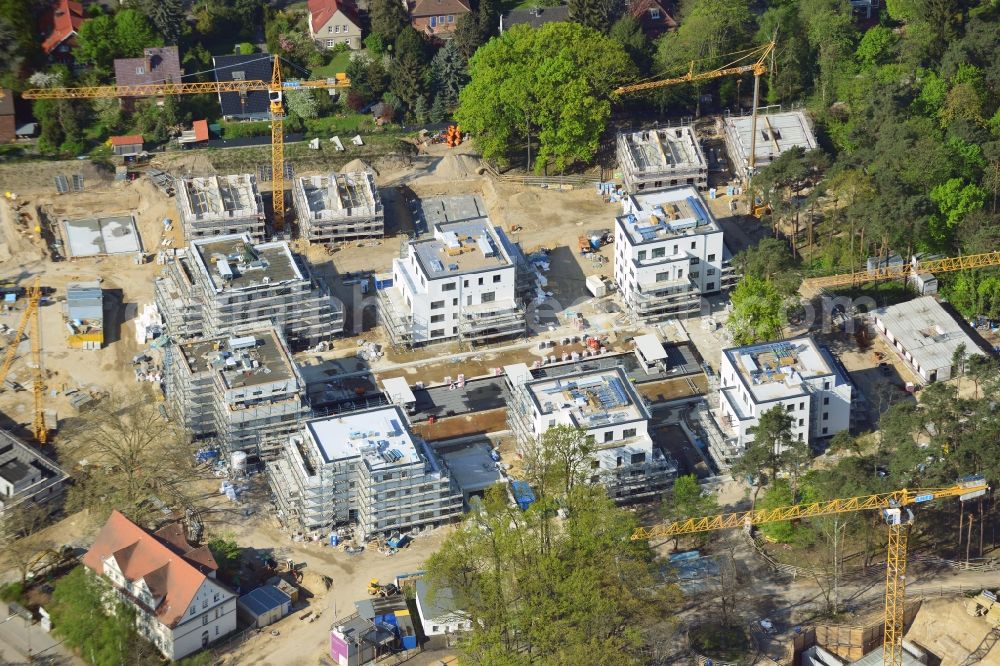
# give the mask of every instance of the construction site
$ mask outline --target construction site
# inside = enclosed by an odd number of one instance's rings
[[[690,125],[617,136],[622,182],[559,178],[537,181],[494,176],[455,131],[414,158],[388,157],[354,170],[350,146],[337,169],[285,178],[278,114],[270,190],[262,192],[254,175],[214,175],[210,159],[196,151],[158,157],[132,181],[88,172],[75,191],[59,185],[82,166],[55,162],[63,181],[17,176],[19,191],[0,202],[0,276],[11,285],[0,316],[5,345],[0,410],[12,435],[44,445],[48,457],[34,465],[10,454],[0,466],[0,480],[28,488],[32,469],[45,470],[49,493],[82,461],[64,458],[59,433],[63,421],[86,413],[87,405],[146,381],[162,391],[162,411],[181,422],[195,444],[205,492],[197,507],[164,507],[165,512],[189,510],[210,530],[230,530],[241,546],[301,564],[309,574],[333,579],[304,605],[319,623],[289,617],[222,654],[233,663],[309,663],[331,649],[331,619],[402,572],[417,571],[488,487],[502,485],[519,511],[535,501],[525,469],[546,430],[559,424],[581,429],[590,445],[587,480],[637,513],[638,531],[668,567],[674,537],[726,530],[728,540],[705,558],[729,556],[743,576],[740,618],[761,664],[1000,663],[995,595],[997,559],[948,564],[924,552],[907,567],[911,507],[936,500],[972,501],[985,495],[987,480],[978,477],[917,493],[904,490],[766,509],[752,506],[747,481],[727,473],[764,407],[779,403],[794,417],[793,436],[828,444],[834,433],[848,429],[872,363],[844,342],[835,352],[790,326],[787,339],[742,349],[732,347],[721,326],[729,314],[726,294],[738,279],[731,258],[749,244],[731,229],[754,224],[739,193],[741,176],[755,161],[764,165],[792,145],[813,149],[817,143],[803,112],[722,119],[731,168],[711,197],[702,140]],[[762,525],[867,511],[886,527],[887,546],[873,572],[842,583],[854,607],[828,621],[817,609],[823,572],[777,561],[755,529]],[[681,475],[694,475],[703,495],[717,497],[720,514],[660,523],[661,499]],[[679,617],[684,663],[705,663],[684,635],[715,595],[691,593]],[[87,548],[94,529],[73,516],[53,526],[59,542]],[[945,591],[942,570],[961,582]]]

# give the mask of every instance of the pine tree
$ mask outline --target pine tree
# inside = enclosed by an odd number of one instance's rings
[[[430,109],[429,118],[432,123],[441,123],[446,120],[448,113],[447,108],[442,99],[442,97],[439,93],[434,99]]]
[[[614,22],[623,12],[623,3],[619,0],[569,0],[568,4],[570,19],[574,22],[590,27],[603,33],[607,33]]]
[[[468,76],[465,59],[454,41],[450,40],[440,49],[431,61],[432,83],[435,93],[445,108],[450,109],[457,106],[459,93],[468,81]]]
[[[426,123],[428,119],[428,110],[426,97],[421,94],[415,100],[413,108],[413,114],[415,119],[418,124]]]
[[[408,18],[402,4],[399,0],[372,0],[370,14],[372,32],[382,36],[384,43],[393,43],[402,31],[408,24]]]
[[[149,19],[156,31],[162,35],[167,45],[177,45],[182,35],[185,25],[186,15],[181,0],[145,0],[141,6],[142,10]]]
[[[480,37],[482,42],[486,42],[492,37],[497,35],[499,31],[500,13],[501,7],[500,0],[480,0],[478,10],[478,22]]]
[[[455,43],[460,53],[467,59],[471,57],[483,42],[476,14],[468,13],[460,16],[457,21],[456,25],[456,29],[451,42]]]

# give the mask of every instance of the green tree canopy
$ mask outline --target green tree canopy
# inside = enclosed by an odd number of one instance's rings
[[[459,636],[459,649],[468,663],[517,665],[582,663],[613,666],[645,663],[644,632],[662,631],[664,619],[669,617],[678,597],[674,588],[655,581],[653,556],[647,543],[629,539],[637,525],[634,513],[615,507],[600,487],[575,485],[568,499],[573,508],[564,520],[534,505],[523,513],[509,504],[503,487],[489,488],[483,501],[431,557],[427,566],[432,592],[450,587],[459,606],[470,615],[471,629]]]
[[[635,69],[620,44],[589,28],[571,23],[549,23],[536,30],[522,25],[515,26],[479,49],[469,63],[470,82],[462,91],[456,119],[463,128],[472,134],[484,157],[506,164],[511,148],[526,139],[536,138],[539,144],[535,168],[540,171],[551,165],[560,171],[576,161],[588,161],[596,153],[604,126],[610,114],[609,90],[634,76]]]
[[[734,344],[742,346],[780,338],[782,329],[786,320],[784,303],[773,282],[746,274],[731,294],[731,311],[727,323],[727,327],[732,336]]]
[[[157,36],[146,17],[136,9],[123,9],[113,15],[101,14],[82,24],[78,32],[78,46],[75,52],[77,58],[105,72],[110,72],[115,58],[139,57],[142,53],[144,48],[162,45],[162,38]]]
[[[372,32],[381,36],[384,43],[389,44],[394,43],[399,35],[409,24],[408,16],[403,4],[397,0],[372,0],[370,8],[370,16]]]

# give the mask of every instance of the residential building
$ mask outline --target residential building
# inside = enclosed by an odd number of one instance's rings
[[[309,21],[310,37],[322,48],[331,49],[340,44],[346,44],[353,50],[362,48],[362,24],[353,6],[349,4],[349,0],[308,0],[307,7],[310,16]]]
[[[792,439],[811,443],[849,429],[853,387],[846,371],[826,347],[820,346],[810,335],[781,341],[723,350],[719,371],[719,424],[729,440],[723,457],[729,459],[738,457],[755,436],[749,430],[757,425],[762,414],[776,407],[787,412],[792,420]]]
[[[280,330],[293,350],[317,345],[342,332],[344,321],[343,307],[321,279],[312,276],[304,260],[292,253],[287,242],[281,241],[254,244],[248,234],[193,239],[188,247],[167,258],[165,268],[155,283],[155,302],[165,320],[168,334],[176,340],[233,336],[268,325]]]
[[[177,191],[176,204],[185,235],[188,240],[201,237],[240,234],[248,234],[256,244],[265,241],[265,210],[255,176],[248,174],[181,178],[173,180]]]
[[[182,83],[182,73],[178,48],[174,45],[164,47],[150,47],[143,49],[143,57],[122,59],[115,59],[114,63],[115,75],[115,82],[117,86],[135,86],[168,83]],[[121,101],[126,110],[134,107],[135,97],[121,97]],[[162,106],[164,98],[159,96],[156,102]]]
[[[793,147],[800,147],[807,151],[817,148],[817,142],[809,121],[803,111],[780,112],[762,113],[757,116],[757,136],[753,146],[755,157],[755,168],[759,169],[767,165],[784,152]],[[744,174],[748,166],[748,158],[751,150],[752,116],[730,116],[724,119],[724,139],[733,171],[737,174]]]
[[[412,27],[418,31],[439,39],[448,39],[453,35],[459,17],[472,11],[467,0],[410,0],[408,5]]]
[[[638,319],[648,322],[700,313],[703,297],[726,290],[735,283],[737,277],[731,268],[731,256],[724,242],[723,231],[693,185],[655,192],[629,195],[623,199],[623,214],[616,219],[614,277],[627,311]]]
[[[223,638],[237,628],[236,594],[214,578],[217,565],[207,546],[196,547],[189,544],[180,526],[168,526],[155,533],[147,532],[115,510],[98,534],[93,544],[81,560],[84,565],[111,585],[122,602],[135,610],[137,632],[155,645],[168,660],[177,660],[196,652]]]
[[[124,136],[112,136],[109,140],[114,155],[125,157],[132,157],[143,153],[144,140],[141,135],[126,135]]]
[[[678,26],[677,22],[667,9],[667,4],[660,0],[628,0],[626,4],[626,12],[635,19],[648,38],[655,39],[670,31],[676,30]]]
[[[0,143],[6,143],[14,141],[17,137],[17,126],[15,112],[15,105],[13,92],[9,89],[0,89]]]
[[[347,173],[334,173],[324,176],[300,177],[295,179],[293,185],[293,199],[301,236],[310,242],[326,243],[330,244],[370,238],[382,239],[384,232],[384,209],[374,175],[370,172],[351,172]]]
[[[287,437],[301,428],[301,424],[311,415],[305,384],[280,333],[271,327],[238,337],[222,337],[181,342],[170,349],[166,364],[166,393],[184,425],[196,438],[215,437],[225,452],[244,451],[259,453],[265,459],[275,456]]]
[[[560,5],[553,7],[538,7],[513,9],[501,17],[500,33],[515,25],[526,24],[533,28],[538,28],[547,23],[560,22],[566,22],[570,21],[568,5]]]
[[[518,453],[522,456],[530,456],[547,430],[556,426],[564,425],[585,430],[592,449],[589,482],[603,485],[612,498],[623,500],[659,495],[670,485],[677,475],[677,465],[655,445],[649,433],[650,412],[645,402],[639,395],[622,367],[574,372],[556,377],[535,378],[526,364],[514,364],[503,368],[510,393],[507,422],[517,441]]]
[[[459,633],[471,629],[471,621],[467,613],[459,609],[455,601],[453,591],[449,588],[440,588],[432,590],[423,577],[415,581],[415,601],[425,637]]]
[[[72,58],[71,52],[76,46],[76,39],[81,25],[87,20],[82,3],[71,0],[56,0],[42,13],[39,24],[39,30],[42,40],[41,47],[43,52],[54,60],[62,62],[70,62]]]
[[[444,464],[430,446],[410,431],[406,415],[400,407],[392,405],[309,420],[299,433],[289,438],[280,458],[267,466],[268,477],[285,523],[300,529],[325,533],[334,528],[352,526],[357,540],[363,541],[380,534],[437,526],[455,520],[462,512],[462,494]]]
[[[453,339],[474,344],[523,335],[525,331],[524,311],[518,300],[518,273],[524,273],[517,258],[520,254],[501,229],[492,226],[477,196],[430,198],[422,201],[422,219],[434,233],[432,238],[412,241],[406,246],[402,257],[393,260],[392,287],[378,290],[380,315],[394,345],[410,346]]]
[[[273,73],[273,57],[260,53],[247,55],[236,54],[232,55],[213,56],[212,65],[216,81],[221,82],[250,80],[270,81]],[[242,92],[218,92],[222,115],[225,120],[264,121],[270,119],[270,104],[268,90],[255,90]]]
[[[933,296],[921,296],[910,301],[873,310],[869,316],[875,329],[897,355],[918,378],[920,382],[926,384],[950,379],[958,374],[958,370],[954,367],[955,353],[961,345],[967,355],[984,355],[981,340],[968,332]]]
[[[100,349],[104,342],[103,329],[103,293],[99,281],[67,283],[66,311],[67,325],[69,330],[68,343],[69,348],[95,350]]]
[[[692,185],[702,190],[708,188],[708,165],[693,126],[680,126],[617,134],[617,158],[627,192],[633,193],[657,190],[686,185]]]
[[[29,446],[6,431],[0,430],[0,513],[23,502],[47,507],[55,511],[63,496],[68,478],[67,474],[50,459],[39,451],[37,447]]]

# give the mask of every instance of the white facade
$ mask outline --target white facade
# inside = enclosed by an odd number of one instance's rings
[[[776,407],[785,410],[792,419],[792,438],[808,442],[829,437],[849,429],[852,386],[844,370],[826,348],[819,346],[810,336],[776,342],[723,350],[721,359],[719,412],[722,429],[730,437],[734,456],[740,454],[753,439],[750,428],[756,426],[762,414]]]
[[[724,243],[722,230],[694,187],[679,187],[658,192],[630,195],[623,200],[623,215],[616,219],[614,278],[626,306],[631,313],[643,320],[657,320],[700,312],[700,296],[717,293],[728,288],[734,277],[729,264],[730,254]]]
[[[268,464],[269,481],[287,520],[306,530],[329,530],[334,527],[353,525],[362,538],[427,526],[435,526],[454,520],[462,511],[462,495],[445,464],[428,445],[410,432],[407,419],[401,408],[392,405],[308,421],[302,431],[289,439],[280,459]]]
[[[964,345],[966,355],[985,355],[979,345],[932,296],[923,296],[910,301],[891,306],[875,309],[870,316],[875,328],[903,361],[920,379],[923,384],[950,379],[956,373],[953,364],[954,354],[960,345]]]
[[[452,591],[448,588],[437,589],[432,596],[426,582],[422,579],[418,579],[415,584],[415,597],[416,605],[425,636],[453,634],[469,630],[471,626],[471,621],[467,613],[456,608]]]
[[[508,243],[501,230],[492,227],[486,217],[476,219],[442,223],[434,226],[434,238],[410,242],[405,257],[393,259],[392,287],[380,292],[382,318],[394,342],[413,345],[459,338],[478,342],[524,334],[524,314],[516,298],[516,267],[507,249]]]
[[[519,453],[526,456],[548,429],[562,425],[584,429],[592,445],[590,483],[605,485],[612,497],[633,497],[660,491],[676,476],[676,465],[655,446],[649,433],[650,412],[622,368],[580,372],[552,378],[533,379],[525,363],[504,367],[511,398],[508,421],[518,440]]]

